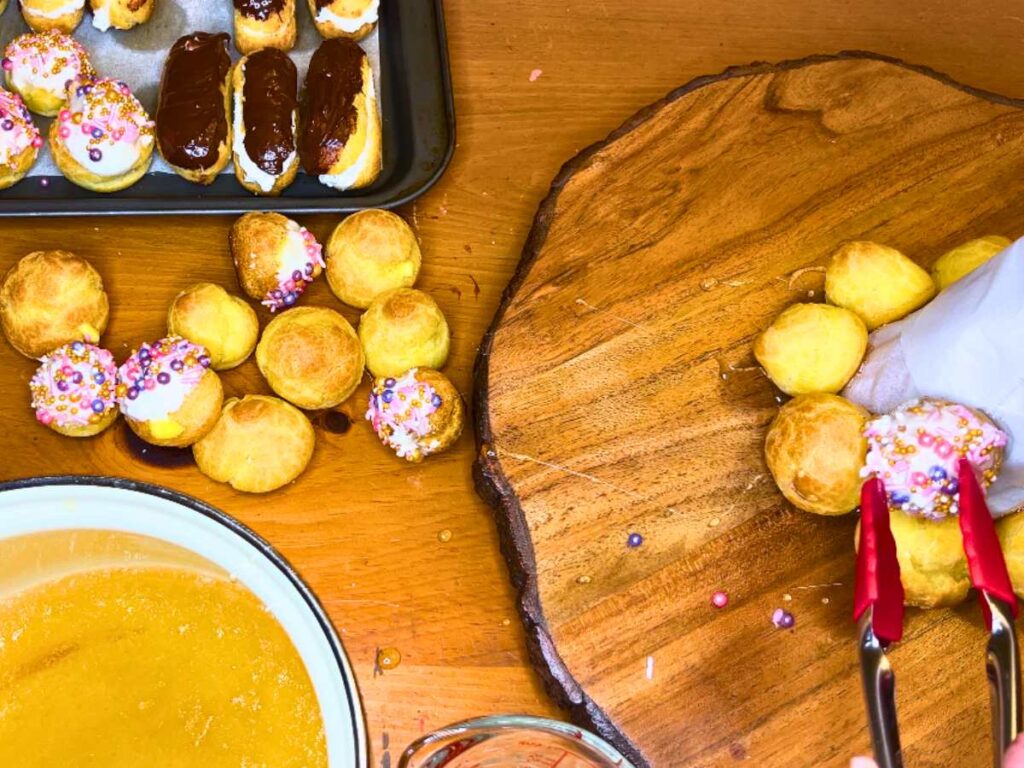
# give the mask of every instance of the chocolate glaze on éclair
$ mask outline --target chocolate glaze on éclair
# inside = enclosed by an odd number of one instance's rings
[[[233,0],[234,6],[239,12],[248,17],[261,21],[267,20],[270,16],[275,14],[279,15],[283,12],[285,5],[285,0]]]
[[[300,132],[299,153],[305,171],[311,175],[319,175],[329,171],[340,155],[357,124],[358,114],[355,98],[363,89],[363,68],[366,55],[356,42],[343,38],[325,40],[311,58],[305,84],[303,107],[303,124]]]
[[[224,93],[225,84],[231,65],[226,46],[229,35],[198,32],[179,39],[171,49],[165,66],[157,115],[157,136],[163,156],[175,166],[189,170],[202,170],[216,165],[221,147],[227,140],[229,126]]]
[[[297,105],[297,70],[288,55],[275,48],[267,48],[252,54],[245,60],[243,96],[244,102],[245,151],[256,165],[267,173],[276,176],[283,173],[286,161],[296,149],[293,118]]]

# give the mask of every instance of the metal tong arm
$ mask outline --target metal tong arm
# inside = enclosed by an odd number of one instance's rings
[[[903,768],[903,763],[898,726],[895,699],[895,674],[885,653],[887,644],[875,635],[872,622],[873,607],[868,607],[859,622],[859,652],[862,680],[873,750],[879,768]]]

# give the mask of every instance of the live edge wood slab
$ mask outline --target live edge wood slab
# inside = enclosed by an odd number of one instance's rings
[[[866,740],[851,609],[854,515],[828,520],[795,511],[776,492],[761,455],[765,430],[782,400],[751,359],[751,341],[787,304],[822,300],[822,265],[844,239],[871,239],[892,245],[926,264],[955,244],[983,234],[1024,234],[1024,103],[969,88],[932,72],[872,54],[854,53],[733,69],[689,82],[565,165],[539,209],[520,264],[479,353],[475,388],[479,491],[493,504],[534,659],[555,692],[580,722],[594,726],[641,765],[724,766],[746,758],[754,766],[844,766]],[[988,713],[980,614],[973,603],[953,611],[911,612],[905,641],[894,653],[903,739],[908,765],[988,766]],[[794,613],[794,629],[777,630],[770,619],[778,607]],[[721,589],[730,595],[726,609],[713,608],[710,596]]]

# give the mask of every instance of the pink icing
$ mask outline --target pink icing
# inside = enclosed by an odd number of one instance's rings
[[[60,427],[82,427],[95,423],[110,413],[116,406],[117,370],[112,354],[106,350],[85,342],[77,341],[61,347],[44,357],[30,382],[32,404],[39,422],[46,425],[53,423]]]
[[[412,369],[397,378],[377,378],[369,396],[369,406],[366,416],[382,443],[394,450],[399,457],[415,461],[433,453],[438,443],[432,438],[433,428],[429,419],[442,404],[441,397],[432,386],[417,379],[417,369]]]
[[[42,138],[32,119],[31,115],[19,95],[0,89],[0,163],[8,165],[30,147],[38,148],[42,146]]]
[[[922,399],[905,404],[892,413],[867,422],[864,433],[870,445],[862,477],[878,476],[884,481],[891,506],[913,516],[940,519],[958,514],[959,493],[956,464],[960,458],[967,458],[979,473],[983,486],[987,488],[996,478],[1001,449],[1007,445],[1007,435],[993,424],[965,406],[936,400]]]

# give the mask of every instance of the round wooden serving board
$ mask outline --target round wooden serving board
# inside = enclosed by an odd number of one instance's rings
[[[781,401],[752,361],[751,342],[781,309],[797,301],[821,301],[822,267],[839,242],[857,238],[888,243],[926,264],[957,243],[992,232],[1014,237],[1024,234],[1024,103],[967,88],[931,72],[863,53],[754,66],[692,81],[565,165],[538,213],[519,268],[481,350],[477,371],[478,486],[495,508],[537,665],[579,720],[594,726],[640,763],[659,766],[846,766],[852,754],[869,752],[851,613],[854,515],[828,520],[795,511],[778,494],[762,459],[763,436]],[[974,602],[954,611],[910,612],[905,642],[895,652],[903,742],[909,766],[990,766],[983,630]],[[794,613],[793,630],[775,629],[770,618],[777,607]],[[716,610],[709,601],[716,590],[729,592],[729,607]],[[642,534],[642,546],[626,546],[630,533]]]

